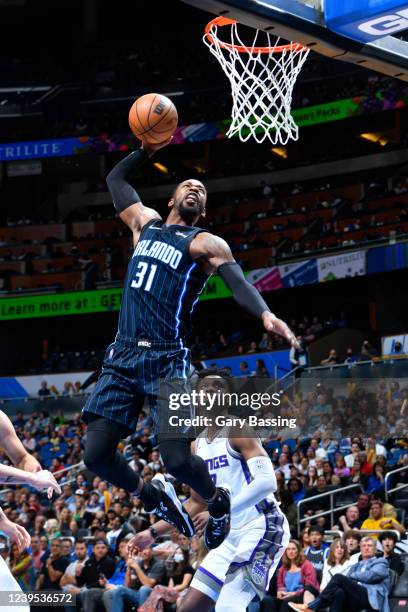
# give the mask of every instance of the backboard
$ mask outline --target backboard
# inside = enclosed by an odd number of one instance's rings
[[[386,75],[408,81],[408,41],[403,40],[403,30],[408,31],[408,2],[403,0],[204,0],[182,0],[187,3],[208,11],[213,14],[232,18],[243,24],[278,35],[287,40],[302,43],[318,53],[341,61],[350,62]]]

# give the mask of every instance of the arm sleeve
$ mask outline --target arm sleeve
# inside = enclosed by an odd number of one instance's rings
[[[249,313],[259,319],[264,311],[270,311],[268,306],[261,296],[257,289],[246,280],[242,270],[236,262],[229,262],[221,264],[218,268],[218,272],[231,291],[236,302]]]
[[[108,175],[106,180],[108,188],[112,197],[113,203],[118,214],[133,204],[141,201],[140,197],[132,185],[128,182],[130,174],[143,164],[148,158],[146,151],[141,148],[133,152],[118,163],[114,167]]]
[[[232,514],[237,513],[242,511],[250,506],[254,506],[268,495],[276,491],[277,487],[276,478],[272,463],[269,457],[263,456],[258,456],[247,460],[248,468],[253,478],[249,485],[242,490],[232,501]]]

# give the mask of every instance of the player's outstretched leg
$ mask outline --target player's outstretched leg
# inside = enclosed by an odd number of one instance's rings
[[[210,517],[205,530],[204,537],[207,548],[212,549],[216,548],[222,543],[229,531],[230,521],[230,494],[228,490],[222,487],[216,487],[202,458],[191,453],[190,439],[159,439],[159,447],[162,458],[168,472],[178,480],[188,485],[202,497],[207,503]]]
[[[191,519],[181,505],[175,494],[175,498],[168,494],[168,485],[159,478],[155,478],[151,483],[145,483],[134,470],[132,470],[122,453],[117,450],[119,441],[128,435],[127,430],[117,423],[101,416],[89,419],[85,448],[84,461],[88,469],[109,482],[128,491],[141,499],[146,511],[159,516],[176,527],[179,531],[188,537],[193,535],[194,529]]]

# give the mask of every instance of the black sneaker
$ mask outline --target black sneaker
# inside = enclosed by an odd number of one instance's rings
[[[194,525],[189,515],[182,505],[176,494],[174,487],[165,478],[163,474],[159,473],[155,475],[150,484],[159,491],[161,499],[159,505],[151,509],[145,509],[149,513],[154,514],[172,525],[184,535],[190,538],[194,535]]]
[[[204,532],[204,541],[206,546],[209,550],[217,548],[224,540],[228,534],[230,529],[230,510],[228,510],[226,514],[221,517],[217,518],[210,516]],[[217,489],[221,495],[225,497],[230,507],[230,501],[231,495],[229,490],[223,487],[217,487]]]

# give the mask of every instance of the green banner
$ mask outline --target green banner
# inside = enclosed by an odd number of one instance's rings
[[[312,106],[301,109],[293,109],[292,114],[298,126],[301,127],[317,124],[345,119],[353,116],[361,112],[361,98],[350,98]]]
[[[362,114],[362,105],[363,97],[357,97],[355,98],[345,99],[297,109],[292,109],[292,115],[296,123],[300,127],[304,127],[328,122],[337,121]],[[223,131],[227,131],[231,123],[230,119],[220,122],[222,126]],[[249,128],[242,128],[243,135],[249,134]],[[256,117],[250,117],[249,119],[253,124],[257,121]],[[263,128],[259,127],[255,132],[260,133]],[[264,120],[266,124],[269,120],[266,116]]]
[[[31,318],[46,317],[117,311],[120,307],[122,288],[111,288],[111,289],[77,292],[72,292],[49,295],[38,295],[4,298],[0,298],[0,321]],[[206,300],[230,297],[231,293],[220,278],[216,276],[210,278],[200,296],[200,300]]]

